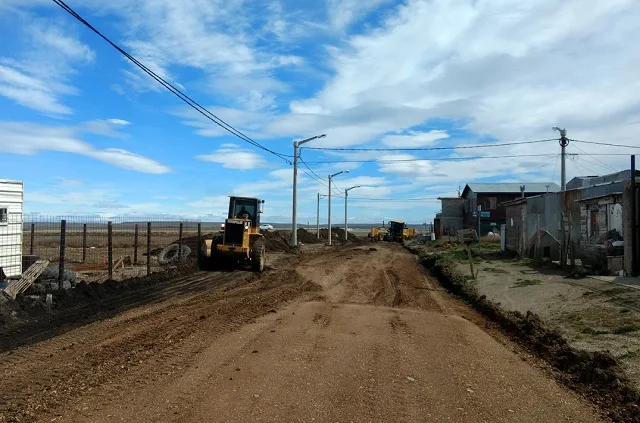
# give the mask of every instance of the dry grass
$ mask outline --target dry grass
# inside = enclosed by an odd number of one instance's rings
[[[501,238],[496,236],[484,236],[480,238],[480,242],[483,243],[498,243],[498,245],[501,241]]]
[[[60,233],[52,232],[35,233],[33,253],[52,262],[59,262],[59,255]],[[87,237],[86,264],[104,263],[108,256],[108,240],[106,231],[102,232],[88,232]],[[114,260],[125,256],[134,257],[134,232],[114,232],[112,242]],[[66,237],[65,262],[82,263],[82,232],[67,232]],[[158,231],[151,234],[150,249],[155,250],[165,247],[179,238],[178,230],[168,232]],[[140,232],[138,240],[138,261],[144,263],[146,251],[146,233]],[[23,254],[30,254],[30,235],[26,231],[23,237]],[[197,235],[193,233],[183,232],[183,238]]]

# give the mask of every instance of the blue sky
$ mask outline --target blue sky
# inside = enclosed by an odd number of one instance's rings
[[[640,78],[640,53],[634,41],[640,39],[640,4],[632,0],[597,2],[586,8],[580,0],[513,2],[482,0],[337,1],[147,0],[68,0],[69,5],[143,63],[253,139],[278,152],[292,154],[292,140],[327,133],[327,138],[306,144],[315,147],[434,147],[553,138],[552,125],[566,126],[572,139],[610,141],[640,146]],[[249,145],[212,124],[144,74],[50,0],[3,0],[0,4],[0,155],[3,165],[2,178],[25,181],[25,212],[49,214],[152,215],[168,214],[219,220],[225,213],[228,194],[256,196],[266,199],[265,221],[284,222],[290,220],[292,166]],[[350,221],[374,222],[396,218],[418,223],[431,220],[439,208],[438,196],[453,195],[469,181],[559,181],[558,146],[555,142],[495,148],[413,152],[353,152],[302,150],[302,157],[320,177],[348,168],[352,172],[335,178],[337,191],[357,184],[363,187],[350,192]],[[601,174],[628,167],[628,158],[601,154],[621,152],[616,148],[573,143],[568,152],[581,154],[568,161],[568,175]],[[299,171],[299,220],[315,222],[316,194],[328,192],[326,185]],[[333,214],[342,220],[343,199],[335,198]],[[411,203],[378,199],[426,198]],[[326,200],[322,199],[321,219],[326,220]],[[517,156],[509,159],[494,159],[495,154]],[[483,156],[462,162],[450,158]],[[346,163],[339,160],[365,160],[369,163]],[[427,157],[430,161],[401,161]]]

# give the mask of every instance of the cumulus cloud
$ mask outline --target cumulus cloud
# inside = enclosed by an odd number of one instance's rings
[[[196,155],[196,160],[222,164],[224,168],[242,170],[246,170],[262,168],[269,166],[268,162],[260,155],[250,150],[242,149],[238,146],[231,144],[225,144],[225,147],[219,149],[209,154]]]
[[[95,60],[95,53],[87,46],[58,26],[15,12],[13,16],[14,21],[25,23],[21,27],[17,40],[23,39],[19,48],[15,49],[12,57],[0,57],[0,95],[8,98],[23,106],[46,114],[59,115],[69,115],[74,112],[61,101],[64,96],[76,94],[77,90],[69,83],[70,76],[74,73],[73,66],[90,64]]]
[[[25,122],[0,122],[0,137],[4,142],[0,144],[0,151],[7,153],[27,155],[32,155],[42,151],[53,151],[70,153],[92,158],[123,169],[152,174],[161,174],[170,172],[170,168],[152,159],[121,149],[114,148],[98,149],[78,137],[82,131],[80,127],[64,126],[51,126],[41,125]]]
[[[382,144],[393,147],[402,148],[413,148],[422,147],[433,144],[436,141],[443,139],[450,138],[446,131],[442,130],[432,130],[428,132],[420,132],[410,131],[406,134],[400,135],[386,135],[381,140]]]

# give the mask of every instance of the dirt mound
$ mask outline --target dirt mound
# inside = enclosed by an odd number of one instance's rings
[[[290,246],[291,236],[291,232],[284,230],[277,230],[275,231],[267,231],[263,233],[265,241],[265,245],[267,252],[271,251],[275,251],[284,252],[289,251],[293,248]]]
[[[345,237],[345,233],[344,229],[337,227],[332,227],[331,232],[332,240],[337,240],[344,241]],[[320,229],[320,235],[321,239],[328,240],[328,229]],[[354,241],[358,239],[353,233],[349,232],[348,235],[348,241]]]
[[[318,239],[316,234],[300,227],[297,231],[297,238],[298,242],[305,244],[313,244],[323,242],[319,239]]]

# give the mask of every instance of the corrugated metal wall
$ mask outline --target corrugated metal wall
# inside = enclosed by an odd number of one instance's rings
[[[0,208],[6,208],[8,212],[6,221],[0,221],[0,265],[7,277],[13,277],[20,276],[22,272],[22,242],[23,220],[23,183],[18,181],[0,180]]]

